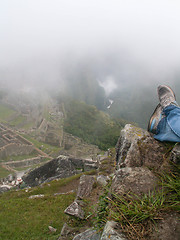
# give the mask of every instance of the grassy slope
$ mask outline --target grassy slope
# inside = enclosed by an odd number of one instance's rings
[[[64,214],[65,208],[72,203],[75,197],[74,193],[64,195],[60,195],[54,196],[54,193],[60,192],[63,187],[63,191],[76,180],[80,178],[81,174],[75,176],[46,184],[42,187],[38,187],[31,189],[28,193],[23,190],[6,192],[0,196],[0,239],[18,240],[21,239],[38,239],[57,239],[58,236],[64,223],[67,219],[67,215]],[[46,197],[39,199],[30,199],[27,197],[37,194],[44,194]],[[58,231],[55,233],[50,233],[48,227],[49,225],[55,227]]]
[[[82,102],[75,101],[71,101],[65,103],[67,117],[65,120],[64,125],[65,131],[70,133],[81,138],[85,141],[89,143],[97,145],[100,149],[105,150],[110,147],[114,147],[116,143],[119,136],[120,131],[124,125],[124,121],[119,119],[119,120],[112,119],[109,115],[103,112],[97,110],[95,106],[88,105]]]

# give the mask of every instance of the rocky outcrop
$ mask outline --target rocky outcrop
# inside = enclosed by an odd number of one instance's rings
[[[122,129],[120,137],[116,146],[116,156],[117,166],[118,168],[127,167],[139,167],[146,166],[146,167],[159,169],[163,164],[164,160],[164,155],[167,151],[167,146],[163,143],[159,142],[152,137],[148,132],[144,130],[129,124],[127,124],[123,130]]]
[[[148,194],[150,190],[151,191],[154,190],[157,184],[158,180],[157,178],[148,168],[144,167],[133,167],[135,168],[125,167],[127,168],[118,169],[120,170],[116,171],[115,176],[112,183],[111,189],[114,193],[119,194],[124,194],[128,192],[131,192],[137,195],[144,193],[144,194]]]
[[[29,186],[36,186],[42,183],[50,181],[55,179],[62,178],[66,178],[71,176],[85,171],[89,171],[95,169],[97,169],[97,162],[93,162],[93,161],[75,158],[60,155],[58,158],[54,159],[35,169],[23,176],[23,181]]]
[[[156,173],[160,173],[171,166],[168,161],[179,163],[180,157],[180,145],[171,143],[163,143],[156,140],[146,131],[137,127],[127,124],[121,132],[120,137],[116,146],[116,170],[113,175],[105,176],[97,176],[96,180],[101,186],[106,186],[109,179],[112,177],[112,182],[108,197],[113,199],[114,194],[122,196],[125,196],[130,193],[134,196],[135,200],[140,199],[141,195],[147,196],[151,192],[155,192],[162,188],[159,185],[159,179]],[[161,214],[160,219],[157,220],[156,227],[143,238],[142,239],[159,240],[157,239],[170,240],[178,240],[180,228],[179,226],[178,213],[170,212]],[[117,222],[111,221],[107,221],[101,236],[97,236],[94,229],[89,229],[75,236],[74,240],[80,239],[86,240],[90,239],[105,240],[109,239],[114,240],[124,240],[131,239],[131,237],[125,234],[125,232]],[[80,186],[86,188],[86,186],[83,182],[84,176],[80,182]],[[90,187],[92,185],[91,181],[89,181]],[[141,239],[138,235],[136,239]],[[80,191],[87,191],[85,189]]]

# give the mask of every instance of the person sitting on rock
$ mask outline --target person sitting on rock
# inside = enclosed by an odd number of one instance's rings
[[[176,99],[175,95],[173,91],[169,86],[165,85],[159,85],[157,89],[159,99],[160,103],[158,104],[151,117],[148,124],[148,131],[154,134],[154,138],[160,141],[180,142],[180,108],[176,101]]]

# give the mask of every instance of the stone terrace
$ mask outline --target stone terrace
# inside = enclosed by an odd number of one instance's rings
[[[6,127],[4,125],[0,124],[0,148],[1,148],[11,143],[14,143],[24,145],[32,145],[32,143],[22,137]]]
[[[0,157],[1,167],[5,168],[9,170],[14,171],[14,169],[12,168],[21,167],[33,166],[34,164],[38,164],[44,161],[44,159],[52,159],[48,155],[35,147],[31,142],[19,135],[15,132],[2,124],[0,124]],[[26,156],[26,157],[25,159],[12,161],[10,157],[12,156]],[[30,157],[28,158],[27,158],[28,155]]]

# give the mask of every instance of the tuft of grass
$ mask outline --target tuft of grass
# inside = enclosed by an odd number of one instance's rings
[[[157,217],[160,210],[162,210],[163,206],[165,202],[165,196],[163,192],[164,191],[153,191],[155,192],[150,192],[140,197],[131,193],[124,195],[121,196],[113,193],[112,198],[108,198],[108,199],[111,204],[111,216],[114,220],[122,223],[123,224],[130,224],[128,223],[134,224],[142,222],[146,220],[150,220],[153,221],[158,218]]]
[[[107,191],[104,191],[104,195],[103,193],[99,198],[99,201],[97,211],[97,215],[96,213],[94,224],[98,230],[102,230],[107,221],[107,219],[109,215],[109,209],[108,205]]]
[[[167,172],[162,174],[161,176],[162,186],[165,192],[166,196],[166,203],[167,207],[169,207],[175,210],[180,211],[180,165],[172,164],[172,168],[170,169],[168,173]]]

